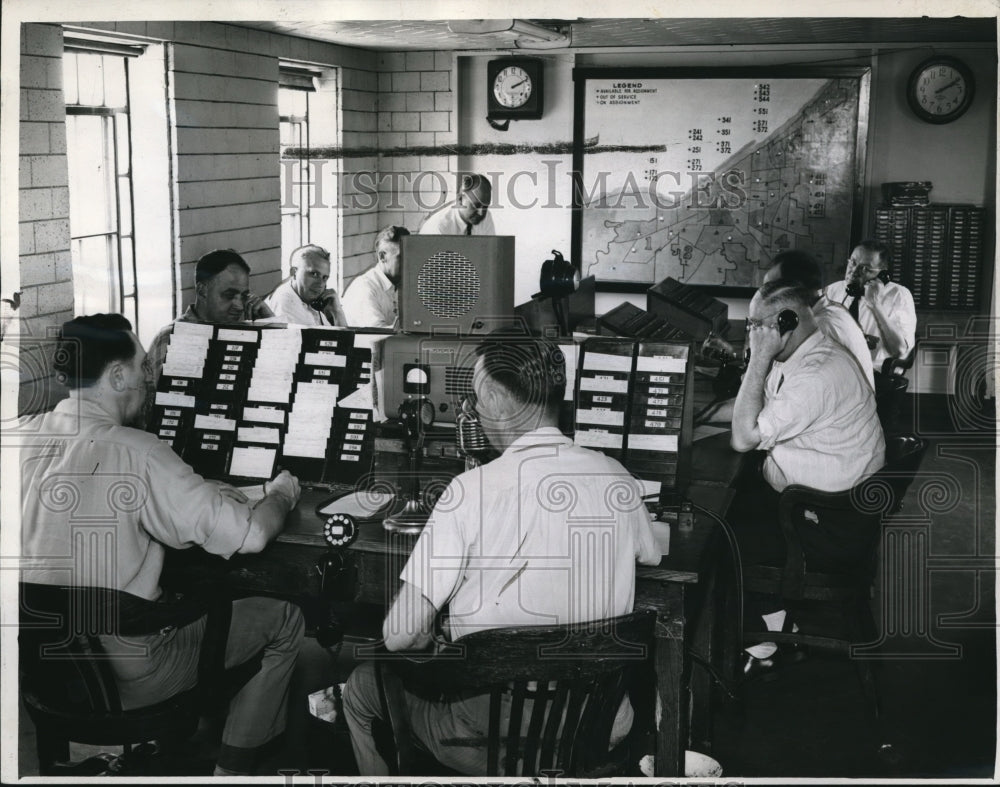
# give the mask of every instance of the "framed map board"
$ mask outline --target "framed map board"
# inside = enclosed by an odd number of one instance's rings
[[[753,70],[741,69],[575,69],[573,260],[580,260],[582,276],[595,275],[599,290],[640,292],[669,276],[688,284],[713,286],[712,294],[748,296],[759,286],[776,253],[800,248],[817,256],[827,282],[841,278],[852,247],[860,233],[870,70],[866,68]]]

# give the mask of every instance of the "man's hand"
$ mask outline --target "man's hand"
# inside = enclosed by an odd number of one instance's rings
[[[347,322],[338,293],[335,289],[327,289],[322,297],[327,300],[325,305],[322,311],[332,325],[336,326],[345,327]]]
[[[301,492],[300,485],[296,477],[291,474],[286,470],[282,470],[271,481],[264,483],[264,488],[265,496],[274,495],[284,498],[288,503],[289,509],[293,508],[298,502]]]
[[[751,326],[749,340],[751,355],[750,364],[759,363],[769,364],[784,348],[788,338],[781,336],[776,327],[766,326]]]
[[[885,286],[881,279],[874,278],[865,283],[864,299],[872,309],[878,309]]]
[[[259,295],[251,292],[247,295],[245,309],[249,320],[275,317],[274,313]]]

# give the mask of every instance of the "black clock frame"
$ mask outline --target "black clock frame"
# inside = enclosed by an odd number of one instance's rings
[[[969,108],[974,100],[975,92],[975,81],[972,71],[963,61],[951,56],[937,55],[921,62],[912,72],[908,82],[906,94],[907,100],[911,109],[918,118],[926,122],[939,125],[952,122],[962,116]],[[944,115],[937,115],[929,112],[921,106],[917,97],[917,87],[921,74],[929,68],[943,65],[953,68],[960,73],[966,82],[966,92],[962,103],[953,111]]]
[[[491,120],[516,119],[541,119],[543,109],[543,60],[536,58],[509,57],[490,61],[487,65],[487,118]],[[525,104],[519,107],[504,107],[495,99],[493,88],[497,75],[504,69],[511,66],[517,66],[525,70],[532,80],[532,92]]]

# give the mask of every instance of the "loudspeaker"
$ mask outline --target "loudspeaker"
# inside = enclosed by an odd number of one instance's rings
[[[410,333],[483,334],[495,328],[514,324],[514,259],[515,241],[513,236],[482,236],[408,235],[401,239],[401,285],[399,289],[400,330]]]

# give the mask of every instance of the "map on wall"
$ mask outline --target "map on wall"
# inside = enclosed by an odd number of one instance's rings
[[[778,252],[789,249],[809,250],[822,263],[827,282],[841,277],[849,254],[858,167],[859,109],[867,93],[866,71],[864,76],[800,78],[707,78],[587,77],[583,87],[584,138],[600,137],[603,152],[584,153],[578,199],[582,211],[581,274],[596,276],[598,281],[646,287],[670,276],[684,283],[756,288]]]

